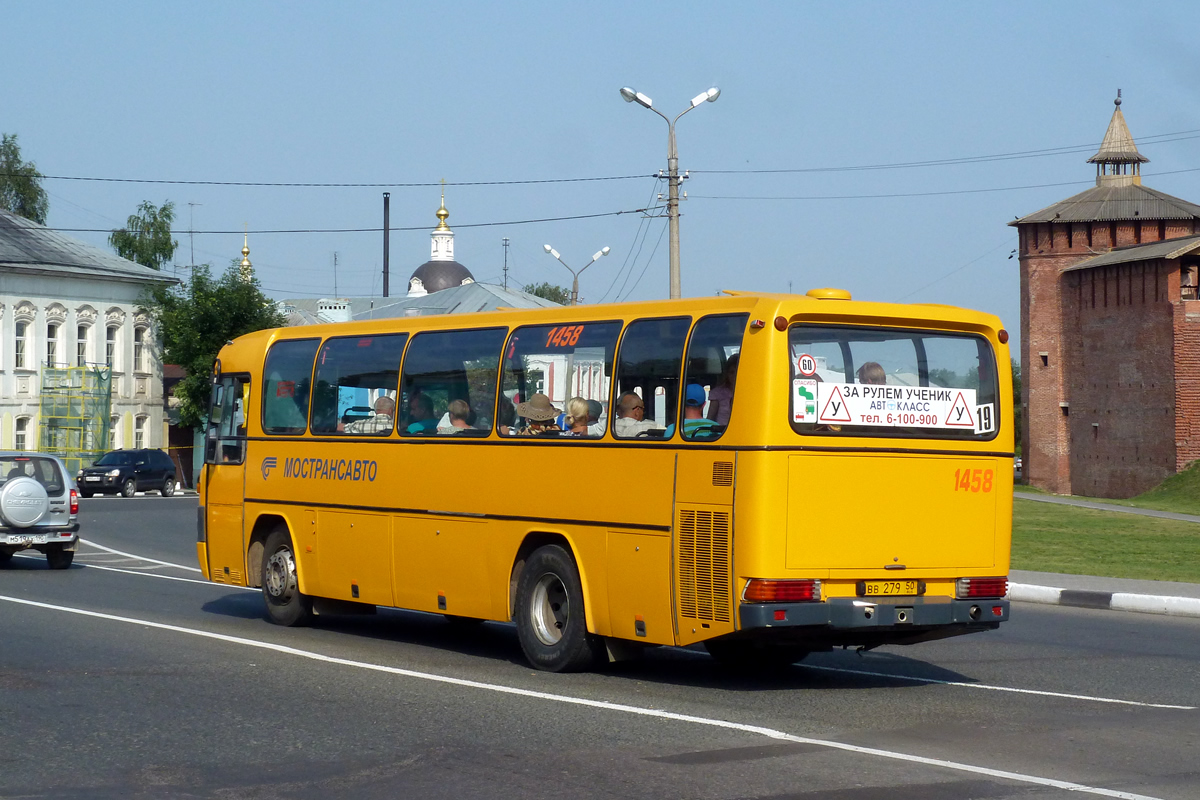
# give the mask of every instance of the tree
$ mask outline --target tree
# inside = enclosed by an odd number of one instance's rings
[[[156,270],[161,270],[163,265],[170,261],[178,246],[178,241],[171,238],[171,228],[174,218],[174,207],[172,202],[166,200],[160,208],[147,200],[141,204],[136,213],[128,217],[126,228],[113,231],[109,238],[109,243],[120,256]]]
[[[256,279],[242,281],[238,260],[234,259],[231,265],[219,279],[214,279],[208,264],[195,267],[188,281],[181,285],[151,289],[141,302],[155,316],[161,332],[164,350],[164,362],[183,366],[188,374],[174,389],[180,401],[180,423],[197,429],[203,425],[207,415],[214,361],[225,342],[250,332],[284,325],[286,320],[282,312],[263,293]]]
[[[552,284],[548,282],[541,282],[543,283],[525,285],[522,290],[527,293],[546,299],[561,305],[568,305],[570,301],[570,290]]]
[[[48,201],[46,193],[41,185],[43,177],[37,170],[33,162],[22,162],[16,134],[3,134],[0,140],[0,207],[42,225],[46,223],[48,212]]]

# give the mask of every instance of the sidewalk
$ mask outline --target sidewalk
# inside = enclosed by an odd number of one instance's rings
[[[1015,601],[1185,616],[1200,617],[1200,584],[1100,577],[1012,570],[1010,574],[1009,599]],[[1015,492],[1014,499],[1069,505],[1105,511],[1133,514],[1200,523],[1200,516],[1115,505],[1071,498]]]
[[[1200,584],[1113,578],[1011,570],[1008,598],[1013,601],[1195,617],[1200,618]]]

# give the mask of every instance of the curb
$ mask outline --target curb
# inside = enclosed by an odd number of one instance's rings
[[[1011,601],[1070,606],[1086,608],[1127,611],[1177,616],[1200,617],[1200,598],[1176,597],[1129,593],[1066,589],[1010,582],[1008,596]]]

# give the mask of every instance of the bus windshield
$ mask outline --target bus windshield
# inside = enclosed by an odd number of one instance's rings
[[[796,433],[837,436],[912,437],[988,440],[995,437],[998,427],[997,381],[995,359],[989,342],[980,336],[919,330],[800,324],[790,327],[791,392],[790,421]]]

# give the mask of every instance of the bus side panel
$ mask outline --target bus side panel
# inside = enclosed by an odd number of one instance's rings
[[[671,608],[670,559],[670,535],[610,530],[608,534],[608,586],[609,634],[616,637],[654,644],[673,645],[675,638]]]
[[[400,607],[482,619],[505,619],[507,615],[497,603],[495,587],[501,583],[507,586],[507,571],[502,576],[488,553],[487,539],[495,532],[486,520],[408,515],[394,515],[393,522],[392,568],[395,579],[395,604]]]
[[[387,514],[339,511],[322,509],[317,512],[316,537],[316,550],[320,581],[316,594],[331,598],[385,606],[393,605],[391,558],[391,520]]]

